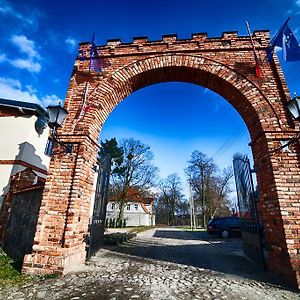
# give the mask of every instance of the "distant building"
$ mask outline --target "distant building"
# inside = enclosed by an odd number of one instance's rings
[[[125,206],[124,213],[124,218],[126,221],[126,226],[151,226],[155,225],[155,217],[153,209],[154,198],[148,197],[136,197],[136,199],[128,200]],[[106,219],[117,219],[119,212],[119,205],[117,201],[112,200],[107,203],[107,210]]]
[[[0,153],[0,209],[2,204],[4,197],[9,191],[11,178],[16,174],[28,168],[34,172],[38,178],[46,178],[48,166],[51,158],[45,154],[45,148],[47,144],[49,132],[49,127],[45,125],[43,118],[47,112],[40,105],[31,103],[4,99],[0,99],[0,130],[1,134]]]

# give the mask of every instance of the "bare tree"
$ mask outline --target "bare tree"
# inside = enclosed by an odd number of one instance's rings
[[[228,195],[230,191],[229,186],[229,182],[233,175],[232,168],[227,169],[220,175],[217,167],[213,160],[206,155],[199,151],[194,151],[191,156],[187,170],[186,168],[186,173],[192,186],[195,199],[195,203],[202,216],[202,224],[205,228],[208,220],[208,219],[213,217],[217,214],[225,213],[226,215],[229,211],[229,204]]]
[[[158,170],[152,163],[154,156],[149,146],[142,143],[141,141],[130,138],[121,140],[120,145],[123,151],[123,160],[120,166],[116,167],[112,175],[112,180],[110,198],[116,200],[119,205],[119,211],[118,220],[123,219],[125,204],[131,199],[138,197],[149,195],[150,189],[153,186],[156,179],[156,175]]]
[[[230,182],[233,177],[233,173],[232,166],[224,169],[222,174],[215,176],[213,179],[211,191],[212,194],[210,198],[210,203],[209,201],[207,209],[208,211],[208,215],[210,219],[214,218],[216,216],[225,216],[231,214],[230,208],[231,202],[229,196],[231,192],[230,186]]]
[[[178,174],[174,173],[169,175],[168,177],[160,181],[158,186],[159,190],[159,194],[156,205],[156,215],[157,221],[163,224],[170,225],[174,223],[176,213],[180,212],[180,210],[185,210],[184,201],[184,196],[182,193],[182,185],[181,180]]]
[[[189,181],[195,194],[195,204],[199,203],[202,216],[202,226],[205,227],[207,222],[206,210],[206,206],[208,201],[211,196],[210,192],[211,180],[217,168],[212,159],[208,158],[206,155],[201,152],[196,150],[192,153],[191,158],[188,162],[190,164],[186,170],[186,174],[188,175]]]

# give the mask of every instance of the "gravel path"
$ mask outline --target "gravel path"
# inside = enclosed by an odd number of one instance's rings
[[[103,249],[90,261],[85,266],[70,274],[54,279],[44,281],[19,288],[10,288],[0,291],[0,299],[11,299],[15,300],[26,299],[107,299],[115,300],[132,299],[181,299],[251,299],[256,300],[291,299],[300,299],[299,293],[287,290],[275,284],[269,276],[252,264],[243,255],[238,255],[236,250],[239,246],[238,240],[233,240],[231,246],[229,240],[226,246],[215,239],[212,244],[201,232],[186,232],[173,228],[161,228],[139,234],[137,238],[122,246]]]

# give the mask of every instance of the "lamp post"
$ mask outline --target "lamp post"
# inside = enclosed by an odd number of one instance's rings
[[[68,111],[60,105],[57,105],[53,106],[49,106],[47,107],[48,115],[48,126],[52,129],[51,134],[51,139],[55,142],[65,147],[67,153],[71,153],[72,151],[72,145],[70,144],[66,144],[57,140],[56,136],[56,132],[57,128],[62,126],[62,124],[66,117],[68,113]]]

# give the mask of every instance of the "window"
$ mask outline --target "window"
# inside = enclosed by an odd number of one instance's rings
[[[135,206],[135,210],[138,210],[138,204],[135,204],[134,208]]]
[[[219,225],[224,224],[224,220],[222,219],[216,219],[212,221],[212,224],[217,225]]]
[[[54,141],[50,138],[48,138],[48,139],[44,153],[44,154],[48,156],[52,156],[52,154],[54,146]]]
[[[130,210],[130,204],[127,205],[127,210]]]
[[[115,208],[115,203],[112,203],[111,208],[113,211]]]
[[[232,218],[226,218],[225,220],[225,224],[229,225],[233,225],[234,226],[238,225],[238,219],[234,217],[230,217]]]

